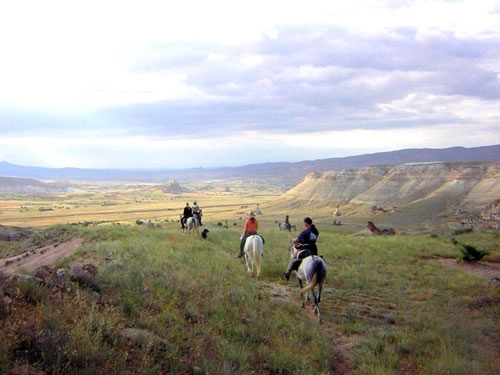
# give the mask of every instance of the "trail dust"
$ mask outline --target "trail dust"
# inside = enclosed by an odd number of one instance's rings
[[[59,244],[54,244],[33,250],[13,257],[1,259],[0,262],[0,272],[11,273],[15,273],[21,270],[28,272],[32,271],[43,265],[49,265],[53,263],[58,259],[62,257],[67,257],[73,254],[75,251],[83,242],[83,238],[74,238],[69,241]]]

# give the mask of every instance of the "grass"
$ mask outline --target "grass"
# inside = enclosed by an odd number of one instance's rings
[[[4,279],[1,291],[0,373],[17,372],[66,374],[135,373],[210,374],[223,373],[256,374],[494,374],[499,372],[498,341],[500,334],[500,287],[487,286],[486,280],[452,269],[443,269],[434,257],[456,258],[460,253],[449,237],[412,236],[364,237],[320,227],[319,253],[325,256],[329,269],[326,287],[322,298],[323,324],[319,326],[310,308],[301,310],[296,283],[279,280],[288,263],[288,241],[293,234],[278,231],[271,221],[262,225],[261,233],[265,239],[263,269],[260,282],[248,278],[242,260],[236,258],[242,221],[229,218],[228,228],[212,226],[207,240],[183,234],[176,223],[163,223],[160,228],[148,229],[134,225],[82,226],[54,226],[43,229],[33,237],[43,245],[52,237],[58,242],[70,235],[79,235],[86,240],[72,258],[56,265],[68,269],[70,264],[95,264],[99,270],[96,280],[101,292],[97,293],[74,283],[64,291],[54,291],[43,285],[23,280],[15,294]],[[461,235],[460,242],[491,250],[491,260],[500,258],[500,238],[491,233]]]

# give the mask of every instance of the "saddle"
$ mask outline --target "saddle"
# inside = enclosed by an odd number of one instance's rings
[[[299,250],[295,259],[303,259],[313,254],[310,252],[308,244],[297,244],[293,246],[295,247],[295,249]]]

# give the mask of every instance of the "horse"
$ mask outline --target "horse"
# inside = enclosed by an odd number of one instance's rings
[[[252,278],[254,275],[254,266],[256,270],[256,276],[257,280],[260,276],[261,270],[261,261],[263,253],[263,241],[261,237],[257,235],[250,235],[246,240],[244,248],[244,254],[246,262],[246,267],[249,274]]]
[[[288,227],[286,223],[278,223],[279,230],[283,230],[296,231],[296,225],[294,224],[290,224]]]
[[[315,306],[314,309],[318,316],[318,322],[321,323],[322,317],[319,305],[321,298],[321,294],[324,282],[325,282],[327,273],[327,267],[326,263],[322,257],[315,255],[311,255],[302,259],[302,261],[297,271],[297,278],[300,288],[300,294],[302,301],[302,306],[304,309],[309,297],[308,291],[310,291],[313,297]],[[298,258],[299,254],[302,250],[296,248],[292,243],[290,247],[290,251],[291,261]],[[316,295],[315,288],[318,285],[318,292]],[[303,282],[306,282],[307,286],[303,288]]]
[[[185,225],[185,228],[182,230],[187,229],[188,233],[189,235],[191,231],[192,230],[196,230],[196,231],[199,235],[199,228],[198,230],[199,224],[198,220],[195,216],[187,218]]]

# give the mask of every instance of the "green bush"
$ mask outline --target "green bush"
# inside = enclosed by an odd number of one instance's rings
[[[484,257],[491,254],[489,251],[485,250],[479,250],[474,246],[465,244],[461,244],[463,245],[460,245],[460,253],[457,259],[458,262],[467,261],[478,261],[482,259]]]

